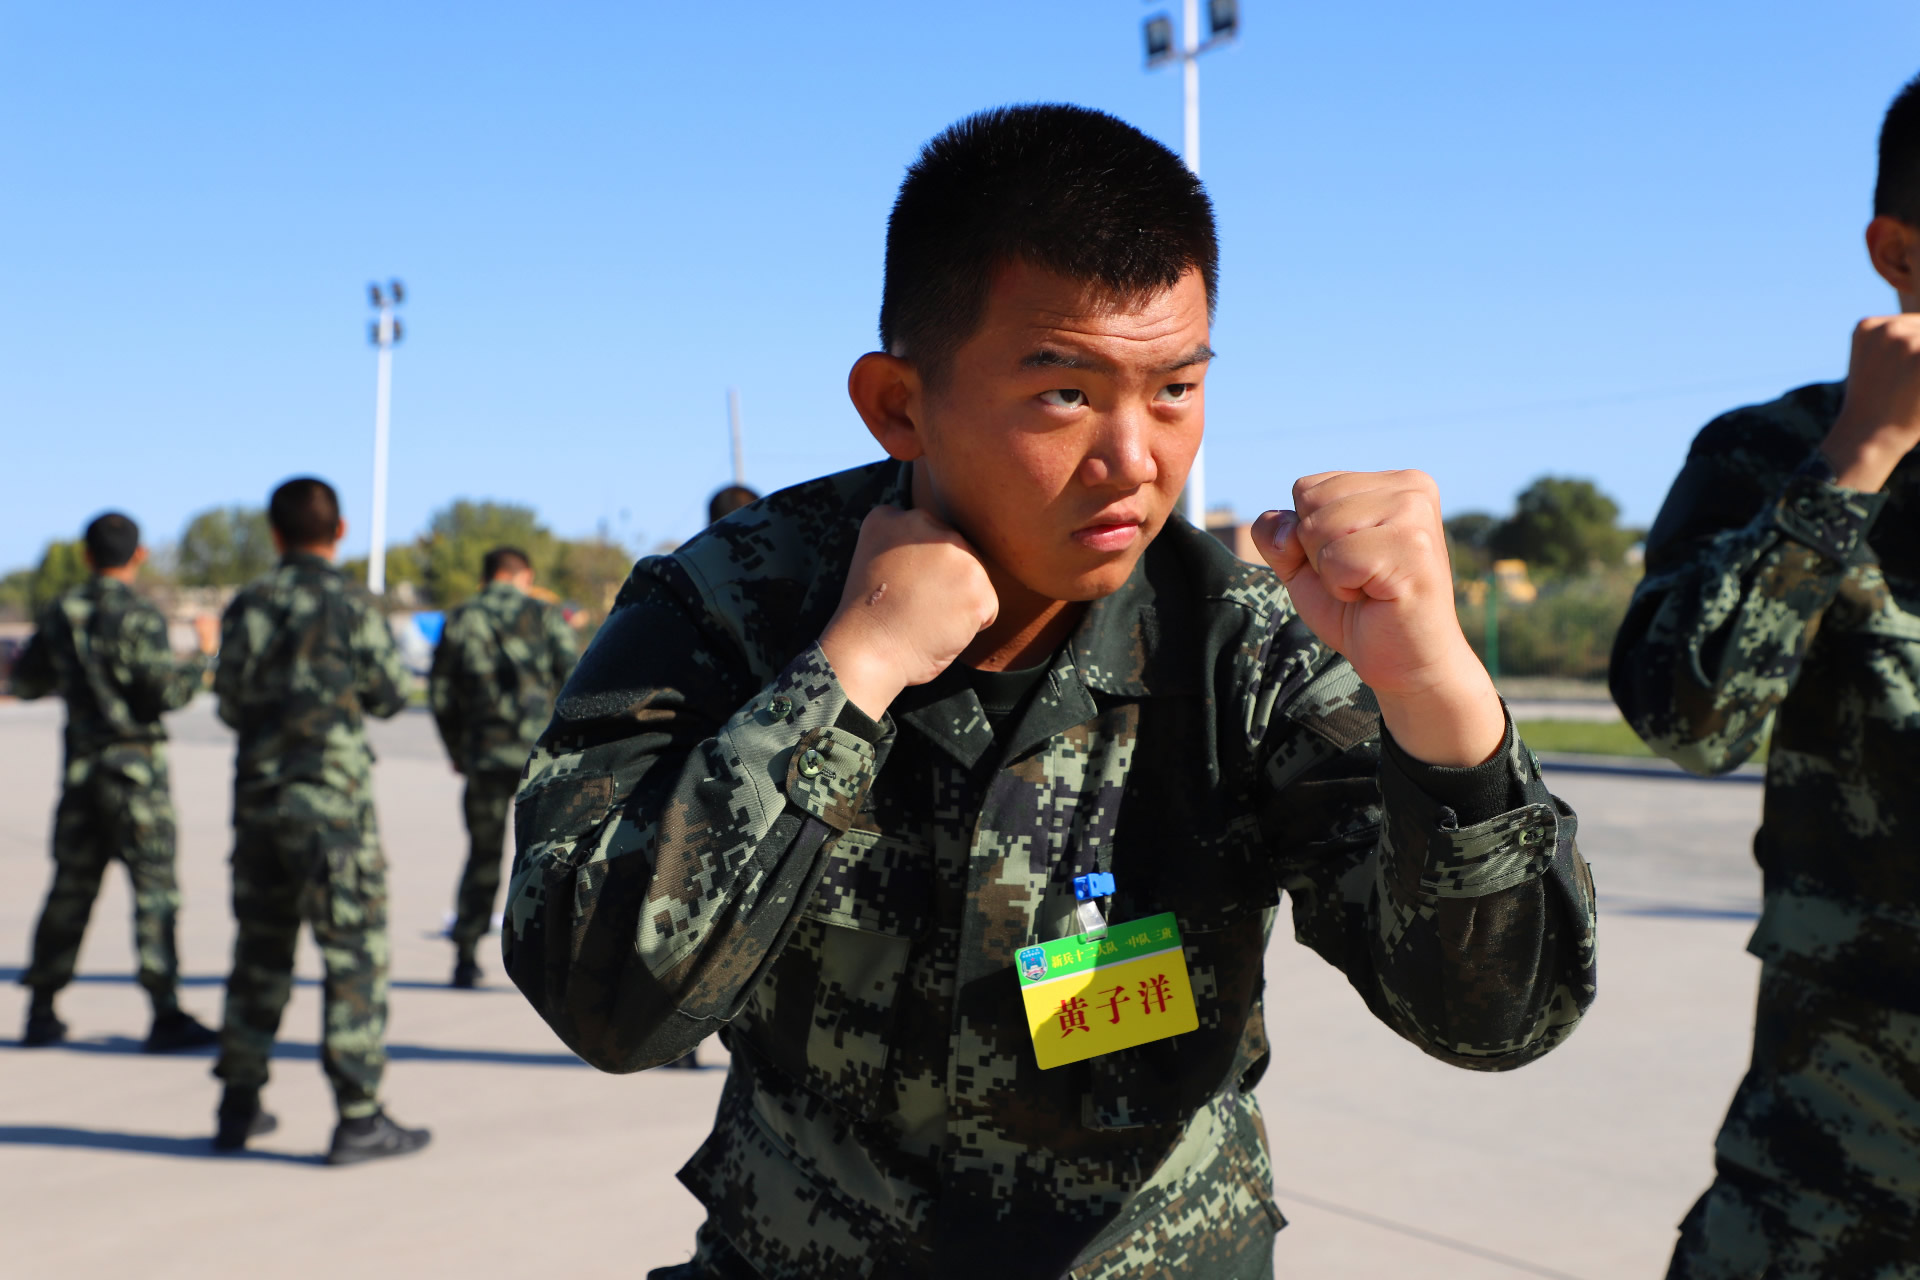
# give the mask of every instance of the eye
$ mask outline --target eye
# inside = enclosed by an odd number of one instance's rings
[[[1156,395],[1156,400],[1161,402],[1178,404],[1186,402],[1191,399],[1195,383],[1174,383],[1163,387]]]
[[[1067,408],[1084,407],[1087,403],[1087,396],[1082,390],[1071,388],[1047,390],[1039,395],[1042,402],[1054,407]]]

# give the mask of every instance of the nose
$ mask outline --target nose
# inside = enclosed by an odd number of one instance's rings
[[[1105,416],[1080,467],[1080,479],[1090,487],[1132,490],[1150,485],[1157,479],[1158,465],[1152,448],[1155,423],[1145,409],[1126,405]]]

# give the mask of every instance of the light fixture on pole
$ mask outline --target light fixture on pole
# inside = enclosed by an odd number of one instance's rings
[[[368,591],[375,596],[384,594],[390,391],[392,347],[403,337],[402,325],[393,310],[405,300],[405,288],[399,280],[391,280],[385,292],[377,282],[369,286],[371,302],[378,314],[371,331],[371,339],[377,350],[377,373],[372,510],[370,526],[371,542],[368,564]]]
[[[1200,37],[1199,0],[1184,0],[1181,39],[1177,44],[1172,17],[1162,12],[1146,19],[1143,30],[1147,69],[1151,70],[1178,60],[1182,67],[1184,96],[1183,119],[1183,160],[1192,173],[1200,175],[1199,92],[1198,55],[1234,39],[1239,34],[1239,9],[1237,0],[1208,0],[1208,35],[1204,41]],[[1181,499],[1181,512],[1195,527],[1206,528],[1204,449],[1197,451]]]

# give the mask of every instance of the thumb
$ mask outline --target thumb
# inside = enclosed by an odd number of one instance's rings
[[[1267,511],[1255,521],[1252,531],[1254,545],[1268,565],[1288,584],[1308,565],[1308,559],[1297,533],[1299,520],[1295,512],[1289,510]]]

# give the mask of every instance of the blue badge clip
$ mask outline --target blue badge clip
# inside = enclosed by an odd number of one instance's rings
[[[1115,879],[1112,873],[1097,872],[1074,877],[1073,882],[1076,900],[1084,902],[1097,897],[1110,896],[1115,892]]]

